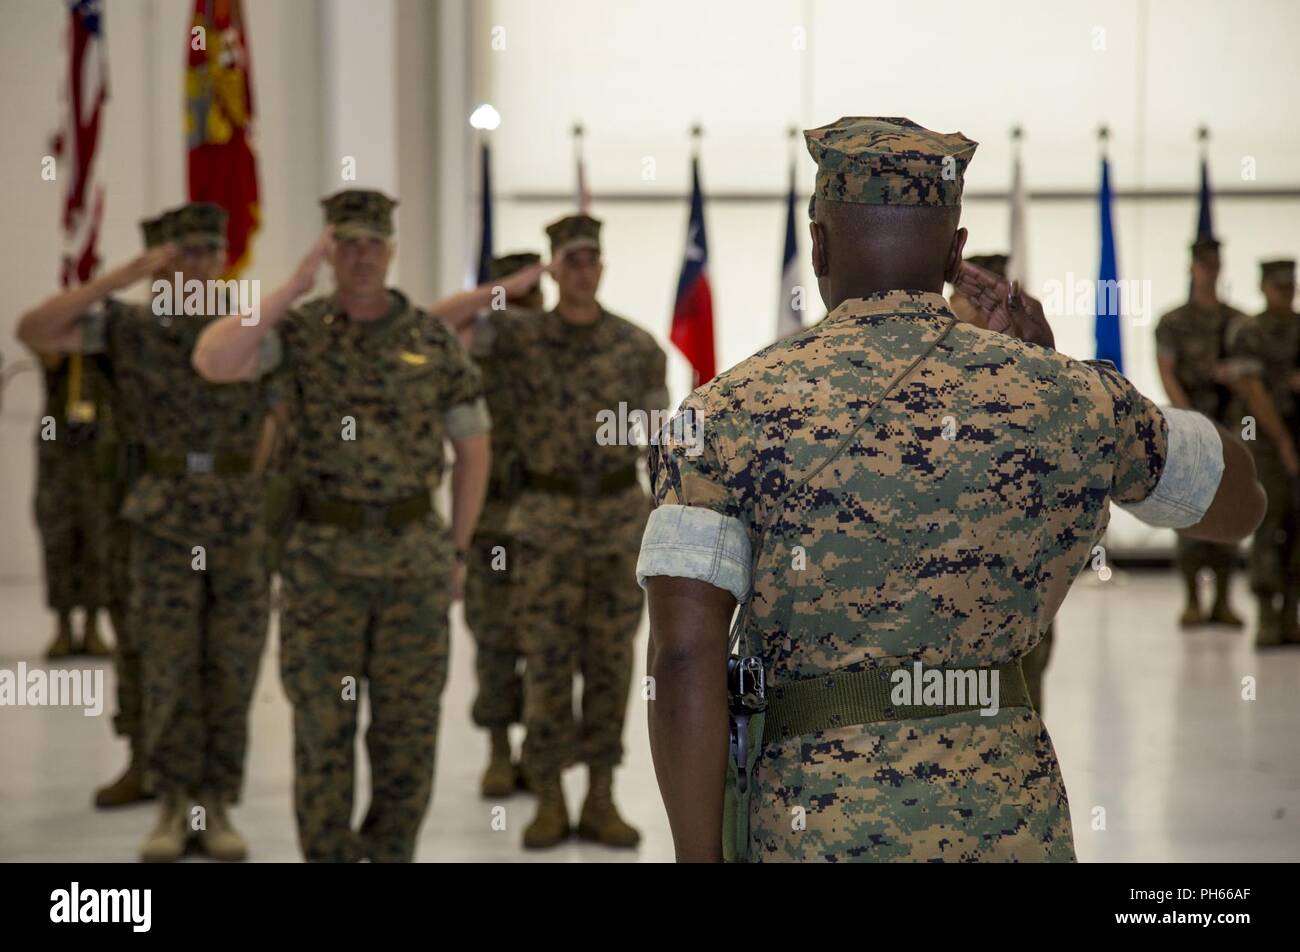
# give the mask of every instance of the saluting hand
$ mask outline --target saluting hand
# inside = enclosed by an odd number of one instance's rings
[[[981,314],[987,328],[1035,344],[1054,349],[1054,334],[1045,317],[1041,302],[1021,289],[1018,282],[1012,282],[964,260],[953,286],[969,299]]]
[[[169,243],[145,251],[113,271],[112,280],[116,287],[125,287],[132,284],[168,267],[174,262],[178,254],[177,245]]]
[[[538,263],[521,269],[500,280],[497,284],[503,288],[507,298],[520,296],[531,290],[540,281],[542,273],[551,273],[549,265]]]
[[[325,226],[314,244],[298,265],[291,280],[292,286],[299,295],[307,293],[314,287],[318,271],[332,245],[333,237],[333,226]]]

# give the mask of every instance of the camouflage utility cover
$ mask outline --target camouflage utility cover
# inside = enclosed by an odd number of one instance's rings
[[[817,165],[814,195],[830,201],[883,205],[960,206],[965,170],[979,144],[958,133],[945,134],[928,130],[905,118],[881,117],[847,117],[825,126],[805,131],[806,145]]]

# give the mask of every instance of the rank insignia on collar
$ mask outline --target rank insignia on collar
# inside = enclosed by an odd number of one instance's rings
[[[424,365],[427,361],[427,357],[423,355],[410,352],[404,351],[400,353],[400,359],[409,365],[415,366]]]

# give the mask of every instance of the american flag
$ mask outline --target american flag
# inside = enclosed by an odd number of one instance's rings
[[[103,215],[104,189],[95,179],[94,168],[100,133],[100,120],[107,100],[106,55],[103,41],[101,0],[67,0],[70,17],[66,37],[68,49],[66,83],[62,93],[64,114],[62,127],[53,138],[52,147],[64,185],[61,221],[64,237],[61,281],[65,288],[88,281],[99,263],[96,247]]]

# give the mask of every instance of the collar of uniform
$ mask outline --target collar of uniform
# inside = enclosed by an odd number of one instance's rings
[[[840,303],[822,323],[827,324],[846,319],[886,319],[896,317],[942,317],[955,320],[946,299],[940,293],[915,290],[890,290],[875,292],[864,297],[848,299]]]
[[[336,319],[340,319],[345,326],[357,327],[364,333],[377,332],[388,327],[401,315],[407,311],[410,305],[408,300],[403,293],[390,287],[387,291],[391,305],[385,314],[376,319],[363,321],[352,321],[338,303],[337,292],[330,294],[327,313]]]
[[[589,339],[595,337],[609,325],[609,312],[601,306],[599,317],[589,324],[578,324],[565,320],[556,308],[548,312],[554,317],[554,323],[557,333],[567,338]]]

